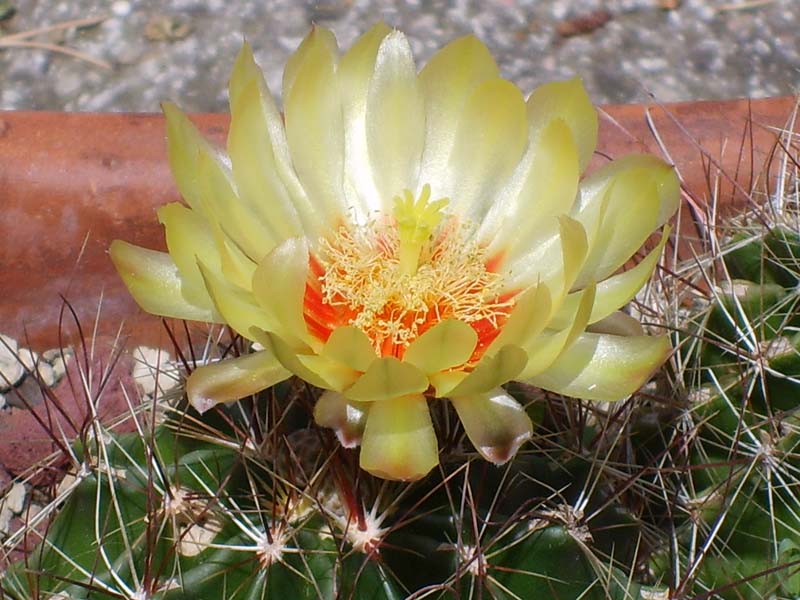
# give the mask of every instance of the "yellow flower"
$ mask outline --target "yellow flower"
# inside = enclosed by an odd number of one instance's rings
[[[283,82],[284,121],[246,44],[238,57],[230,83],[231,124],[226,157],[204,140],[178,108],[166,104],[170,164],[179,189],[189,207],[176,203],[160,208],[169,254],[114,241],[110,256],[137,302],[149,312],[165,316],[227,324],[244,337],[262,344],[263,351],[197,368],[186,383],[189,399],[198,411],[257,392],[294,374],[325,390],[314,409],[317,423],[334,428],[345,447],[361,445],[360,466],[379,477],[406,480],[421,478],[438,463],[438,446],[427,403],[449,398],[475,448],[485,459],[501,465],[531,436],[531,423],[523,408],[500,386],[514,379],[587,400],[615,401],[632,394],[663,361],[670,349],[666,337],[647,337],[635,320],[618,311],[650,277],[667,237],[634,269],[614,274],[676,210],[679,185],[671,167],[650,156],[631,156],[612,162],[579,182],[596,144],[597,116],[579,80],[545,84],[527,97],[503,78],[486,47],[470,35],[441,49],[418,74],[406,36],[379,23],[340,57],[333,34],[317,26],[286,64]]]

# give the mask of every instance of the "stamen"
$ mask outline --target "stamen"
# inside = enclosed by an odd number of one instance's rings
[[[472,227],[442,213],[448,200],[429,201],[431,188],[426,185],[416,203],[410,192],[395,200],[393,216],[355,228],[342,226],[331,238],[321,240],[316,281],[309,282],[306,298],[306,320],[318,330],[320,322],[330,323],[332,328],[343,325],[354,325],[366,333],[379,356],[402,357],[407,346],[431,327],[444,319],[453,318],[469,323],[479,335],[479,355],[497,334],[514,303],[512,294],[503,294],[502,276],[486,267],[490,262],[484,249],[471,239]]]

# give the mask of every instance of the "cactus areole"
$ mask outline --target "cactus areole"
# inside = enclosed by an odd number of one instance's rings
[[[158,215],[165,228],[168,254],[114,241],[109,252],[119,272],[142,309],[159,315],[228,325],[260,348],[251,354],[196,368],[187,381],[188,400],[199,411],[252,394],[294,375],[324,390],[315,407],[316,423],[333,428],[344,446],[360,446],[360,466],[378,477],[402,480],[420,479],[438,464],[438,447],[428,403],[449,398],[477,452],[496,465],[509,460],[533,432],[526,410],[501,387],[512,379],[587,400],[616,401],[631,395],[664,360],[670,348],[666,337],[646,336],[638,322],[619,311],[651,276],[668,234],[634,269],[617,271],[676,210],[679,194],[674,169],[652,156],[634,155],[612,161],[581,180],[597,141],[597,116],[579,79],[537,87],[526,99],[517,87],[501,78],[489,50],[472,35],[457,39],[436,53],[418,73],[406,36],[379,22],[342,55],[330,30],[314,27],[284,67],[283,119],[246,43],[236,61],[230,83],[231,122],[226,155],[209,144],[175,106],[165,103],[170,167],[185,202],[162,206]]]

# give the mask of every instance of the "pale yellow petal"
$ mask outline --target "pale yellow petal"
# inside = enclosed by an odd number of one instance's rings
[[[650,376],[666,359],[670,351],[670,343],[667,336],[651,337],[647,336],[631,337],[584,333],[575,342],[548,370],[526,381],[532,385],[569,396],[595,401],[616,401],[626,398],[644,384]]]
[[[637,251],[652,232],[675,212],[679,199],[679,184],[673,168],[653,156],[631,155],[610,163],[582,182],[579,199],[573,210],[573,216],[583,224],[589,234],[589,256],[576,282],[577,288],[590,279],[602,280],[615,271]]]
[[[426,125],[426,136],[423,160],[421,182],[433,185],[441,179],[447,168],[447,163],[455,142],[455,136],[465,103],[476,87],[485,81],[495,79],[499,76],[499,70],[491,54],[484,44],[474,36],[469,35],[453,41],[434,54],[420,73],[419,78],[425,97]]]
[[[333,429],[343,448],[353,448],[358,446],[361,442],[365,426],[370,403],[361,403],[348,400],[339,392],[326,390],[317,401],[314,408],[314,418],[316,423],[321,426]]]
[[[234,401],[256,393],[290,377],[291,373],[280,364],[272,352],[265,350],[235,358],[231,358],[215,363],[198,367],[189,376],[186,383],[186,392],[190,404],[201,413],[220,403]]]
[[[594,323],[610,315],[629,302],[651,277],[661,255],[670,233],[670,228],[666,227],[662,235],[660,242],[645,258],[634,267],[624,272],[610,277],[598,283],[595,301],[589,323]],[[557,329],[565,327],[569,316],[573,313],[579,301],[580,292],[573,292],[566,297],[557,314],[553,316],[550,326]]]
[[[450,390],[441,389],[437,388],[437,396],[450,397],[466,396],[484,393],[489,391],[516,378],[526,365],[527,355],[521,348],[509,345],[502,348],[493,356],[484,356],[471,373]]]
[[[251,332],[252,327],[266,330],[270,330],[275,326],[275,322],[263,308],[258,305],[252,293],[231,283],[219,274],[198,261],[198,265],[203,276],[205,284],[217,310],[227,324],[231,326],[236,332],[248,339],[255,340]]]
[[[411,343],[404,354],[403,361],[418,367],[423,373],[430,374],[461,365],[471,357],[477,343],[478,337],[474,329],[466,323],[458,320],[448,319],[437,324]]]
[[[557,82],[549,82],[535,89],[527,99],[527,114],[532,130],[545,129],[554,119],[563,119],[569,127],[578,151],[580,172],[586,168],[592,156],[597,142],[598,128],[598,120],[597,113],[579,77],[570,80]]]
[[[263,258],[253,275],[252,284],[253,296],[267,314],[274,325],[272,331],[302,340],[309,338],[303,312],[305,290],[308,277],[309,254],[306,239],[301,237],[286,239]]]
[[[310,384],[323,389],[335,389],[330,383],[304,364],[299,358],[297,348],[293,345],[295,341],[288,341],[269,331],[252,327],[250,334],[266,348],[272,351],[283,367],[304,381]]]
[[[282,121],[261,73],[256,65],[249,44],[244,44],[236,61],[230,83],[230,97],[231,119],[227,145],[238,193],[264,224],[265,234],[265,247],[269,249],[287,237],[299,236],[302,232],[302,227],[288,191],[280,174],[278,161],[281,147],[286,145]]]
[[[335,329],[330,336],[322,350],[321,354],[329,359],[334,360],[354,370],[363,372],[367,370],[373,361],[377,359],[377,354],[369,339],[363,331],[353,326],[346,326]]]
[[[561,215],[560,217],[547,219],[524,240],[517,249],[510,249],[514,253],[501,264],[501,271],[505,276],[503,282],[504,287],[510,290],[529,287],[541,283],[545,284],[551,293],[554,308],[558,307],[563,298],[573,286],[587,259],[588,251],[587,234],[582,224],[574,219]]]
[[[411,188],[416,180],[425,137],[425,116],[423,95],[417,78],[414,60],[407,38],[400,31],[393,31],[384,38],[377,53],[374,73],[370,82],[367,99],[366,118],[367,147],[380,201],[384,207],[391,207],[393,197],[401,194],[404,189]]]
[[[344,393],[347,398],[353,400],[374,402],[391,401],[400,396],[424,392],[429,386],[428,380],[420,370],[393,357],[384,357],[373,361],[367,371],[348,389]]]
[[[531,438],[533,427],[530,419],[522,406],[501,388],[496,388],[488,392],[466,396],[451,397],[450,399],[469,438],[473,445],[483,458],[497,465],[503,464],[512,458],[523,443]]]
[[[573,315],[569,320],[570,325],[559,331],[549,331],[527,340],[524,347],[528,358],[527,363],[519,378],[525,379],[542,372],[559,359],[560,355],[570,346],[587,327],[595,297],[595,286],[591,282],[580,294],[580,300]]]
[[[189,291],[185,291],[186,283],[169,254],[139,247],[120,240],[114,240],[109,249],[110,256],[120,276],[136,302],[143,310],[156,315],[196,321],[221,322],[222,319],[204,289],[195,289],[190,286]]]
[[[532,132],[528,149],[515,171],[498,195],[480,226],[479,239],[496,241],[506,247],[520,247],[543,220],[553,216],[569,213],[577,194],[579,174],[578,156],[572,133],[563,119],[553,119],[539,131]]]
[[[459,120],[454,143],[448,162],[442,189],[437,189],[438,180],[431,181],[433,194],[450,198],[452,210],[480,222],[493,203],[494,198],[518,164],[524,152],[528,139],[524,100],[518,88],[508,81],[496,79],[481,83],[469,97]]]
[[[337,50],[331,33],[320,27],[315,27],[287,64],[284,76],[284,95],[285,129],[294,167],[309,198],[313,198],[316,214],[297,208],[315,220],[304,224],[305,233],[315,241],[326,228],[335,227],[348,216],[343,195],[344,137],[341,97],[336,76]]]
[[[332,360],[326,356],[314,354],[297,354],[296,359],[303,367],[306,371],[314,374],[316,378],[326,383],[323,388],[341,392],[356,383],[362,374],[342,363]]]
[[[488,348],[487,353],[492,354],[497,350],[506,345],[514,345],[523,347],[527,341],[532,339],[539,335],[549,323],[552,301],[550,292],[546,285],[542,283],[528,290],[516,299],[514,307],[503,327],[501,332]]]
[[[644,335],[644,331],[640,322],[632,316],[620,311],[617,311],[592,324],[587,327],[587,332],[607,334],[619,336],[640,336]]]
[[[167,247],[172,258],[187,286],[193,290],[202,290],[205,294],[205,285],[197,263],[198,258],[214,270],[221,271],[221,265],[219,253],[212,229],[202,215],[190,209],[179,203],[171,203],[158,208],[158,220],[164,225]]]
[[[378,50],[383,40],[392,30],[384,23],[380,21],[362,35],[342,57],[337,70],[345,129],[345,192],[350,206],[359,207],[365,215],[382,207],[376,188],[367,148],[366,117],[368,92]],[[404,187],[409,187],[411,183],[406,183]]]
[[[419,393],[382,402],[374,403],[370,406],[360,452],[360,467],[379,478],[407,481],[420,479],[438,464],[438,444],[431,420],[426,398]]]

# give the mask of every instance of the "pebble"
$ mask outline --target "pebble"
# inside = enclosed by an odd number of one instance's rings
[[[15,340],[0,333],[0,392],[9,390],[21,381],[24,376],[25,372],[23,365],[19,362],[17,355],[19,347]]]
[[[24,484],[20,482],[15,482],[7,493],[4,499],[4,505],[14,514],[21,514],[25,507],[25,500],[27,495],[27,491]]]
[[[135,362],[133,369],[133,379],[139,387],[144,395],[151,396],[155,393],[157,384],[161,394],[176,387],[180,383],[176,366],[172,363],[170,354],[166,351],[145,346],[141,346],[134,349],[133,356]]]
[[[131,12],[132,8],[130,2],[122,0],[116,0],[111,5],[111,12],[114,16],[121,17],[128,16]]]

